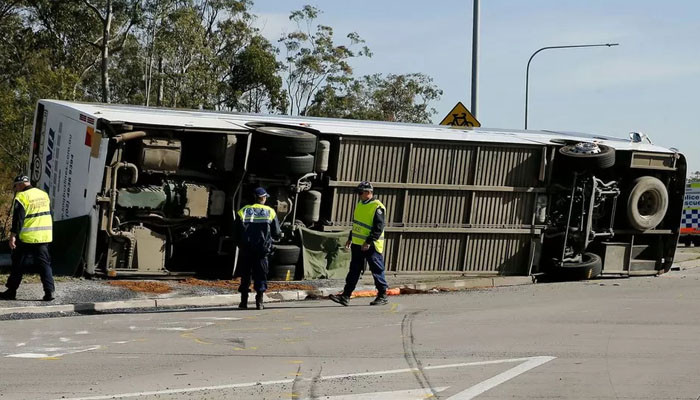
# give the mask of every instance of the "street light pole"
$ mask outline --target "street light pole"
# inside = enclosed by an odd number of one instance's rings
[[[478,98],[478,69],[479,47],[479,34],[480,12],[479,10],[480,6],[480,0],[473,0],[473,23],[472,46],[472,63],[471,86],[471,112],[474,117],[477,118]]]
[[[528,109],[529,87],[529,72],[530,64],[535,55],[544,50],[553,49],[575,48],[592,47],[607,47],[616,46],[620,43],[606,43],[604,44],[589,44],[575,45],[553,46],[543,47],[534,52],[529,59],[527,64],[526,73],[526,80],[525,103],[525,118],[524,129],[527,129],[528,123]]]

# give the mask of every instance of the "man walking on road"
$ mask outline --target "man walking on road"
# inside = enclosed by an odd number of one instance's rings
[[[373,187],[370,182],[362,181],[356,189],[360,199],[355,208],[353,219],[353,227],[346,244],[346,249],[350,249],[352,253],[350,268],[346,278],[346,283],[342,295],[329,295],[330,300],[348,307],[349,300],[363,270],[365,261],[369,264],[378,293],[377,297],[369,305],[383,305],[388,303],[386,292],[388,287],[385,277],[385,268],[382,254],[384,246],[384,232],[386,208],[379,200],[373,198]]]
[[[11,272],[6,284],[7,291],[0,293],[0,299],[7,300],[15,300],[17,290],[20,285],[24,272],[24,264],[28,255],[32,255],[34,262],[39,268],[41,280],[45,294],[42,300],[49,301],[54,299],[55,287],[51,267],[51,261],[48,248],[48,244],[52,242],[52,221],[50,203],[47,193],[31,186],[28,176],[18,176],[14,181],[14,188],[15,196],[13,204],[13,214],[10,240],[9,244],[12,251],[12,261]]]
[[[238,211],[239,221],[239,269],[241,277],[241,282],[238,290],[241,294],[240,309],[247,309],[248,295],[252,276],[256,293],[256,309],[263,310],[263,295],[267,288],[268,256],[271,252],[273,247],[272,240],[280,238],[280,228],[275,210],[265,204],[269,195],[264,188],[260,187],[255,190],[256,203],[244,207]]]

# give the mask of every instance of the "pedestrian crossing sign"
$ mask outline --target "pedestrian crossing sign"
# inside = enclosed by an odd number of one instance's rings
[[[482,125],[480,123],[460,101],[447,115],[440,123],[440,125],[448,125],[456,127],[479,127]]]

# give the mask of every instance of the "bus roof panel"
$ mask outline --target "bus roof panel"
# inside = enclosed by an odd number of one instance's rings
[[[562,131],[547,131],[477,128],[456,128],[437,125],[339,119],[277,115],[249,114],[204,110],[192,110],[94,103],[82,103],[52,100],[41,100],[46,104],[59,104],[93,116],[111,121],[119,121],[132,124],[173,126],[186,129],[191,128],[236,131],[249,129],[246,124],[252,122],[261,122],[302,126],[314,129],[326,134],[349,136],[385,137],[410,140],[442,140],[529,145],[543,145],[555,143],[551,140],[591,141],[597,140],[619,150],[631,150],[670,153],[669,149],[646,143],[633,143],[628,140],[608,136]]]

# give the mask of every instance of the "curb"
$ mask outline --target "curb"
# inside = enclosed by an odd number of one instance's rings
[[[25,314],[70,313],[100,312],[113,310],[134,309],[149,309],[161,307],[226,306],[236,306],[240,301],[240,294],[228,294],[203,296],[160,298],[72,304],[0,308],[0,315]],[[442,281],[400,285],[399,287],[424,291],[435,288],[470,289],[479,288],[502,287],[532,284],[531,277],[490,277],[482,278]],[[264,302],[269,303],[304,300],[308,298],[318,298],[342,292],[342,287],[322,288],[311,290],[300,290],[269,292],[264,294]],[[369,286],[360,286],[355,290],[370,290],[375,288]]]

